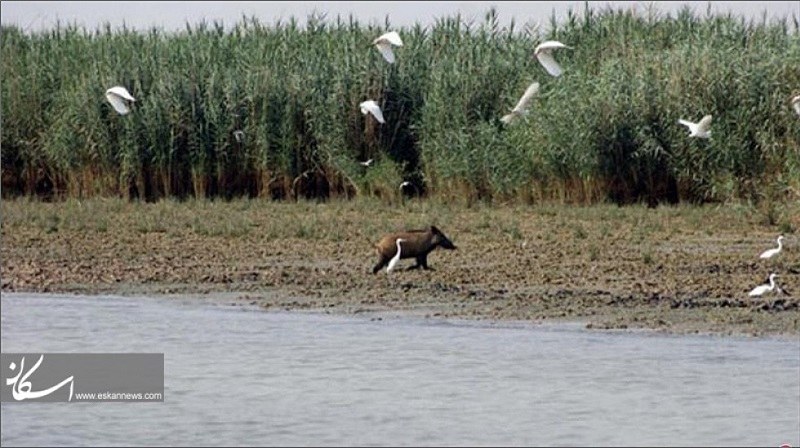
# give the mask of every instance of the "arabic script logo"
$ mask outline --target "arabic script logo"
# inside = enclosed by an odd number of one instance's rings
[[[19,367],[19,371],[16,376],[10,378],[6,378],[6,385],[12,385],[12,395],[15,400],[20,401],[27,399],[34,399],[46,396],[59,389],[66,384],[70,382],[70,388],[69,401],[71,401],[73,394],[74,376],[69,377],[57,384],[49,388],[38,391],[32,391],[33,386],[28,379],[31,374],[36,371],[43,361],[44,355],[41,355],[39,359],[31,369],[25,372],[25,357],[22,357]],[[11,362],[9,368],[13,373],[17,368],[16,363]]]

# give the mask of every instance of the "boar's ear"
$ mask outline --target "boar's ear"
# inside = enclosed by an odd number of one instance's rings
[[[437,227],[432,225],[430,228],[431,232],[435,234],[441,234],[441,232]]]

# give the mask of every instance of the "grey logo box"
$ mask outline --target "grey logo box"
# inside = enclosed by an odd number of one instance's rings
[[[0,353],[0,367],[2,371],[0,382],[0,402],[164,402],[164,353]]]

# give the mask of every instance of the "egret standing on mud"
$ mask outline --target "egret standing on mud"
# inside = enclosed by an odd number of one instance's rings
[[[696,123],[688,121],[683,119],[679,119],[678,122],[683,125],[687,126],[690,132],[689,137],[710,138],[711,132],[710,127],[712,119],[712,115],[707,115],[702,118],[700,122]]]
[[[362,114],[366,115],[370,113],[382,124],[386,123],[385,122],[382,112],[380,108],[377,103],[373,100],[368,100],[363,102],[359,104]]]
[[[778,254],[781,250],[782,249],[782,245],[783,235],[779,235],[781,236],[778,236],[777,241],[778,247],[764,251],[760,256],[761,259],[768,259]]]
[[[401,242],[405,242],[407,240],[400,238],[396,238],[396,244],[397,250],[395,255],[390,261],[386,269],[387,274],[391,273],[401,257]]]
[[[774,280],[777,276],[777,274],[773,273],[769,277],[770,285],[761,285],[757,287],[750,291],[748,295],[752,297],[762,296],[761,295],[768,291],[772,291],[776,286]]]
[[[571,49],[573,48],[557,41],[545,41],[536,47],[534,51],[534,55],[550,75],[557,77],[561,75],[562,71],[560,65],[555,60],[551,54],[553,50],[562,48]]]
[[[108,101],[119,114],[124,115],[130,112],[130,109],[127,102],[135,102],[135,98],[131,95],[125,87],[119,86],[115,86],[106,90],[105,96]]]
[[[393,31],[384,34],[375,39],[373,43],[380,52],[386,61],[391,64],[395,62],[395,57],[391,46],[403,46],[402,40],[397,32]]]

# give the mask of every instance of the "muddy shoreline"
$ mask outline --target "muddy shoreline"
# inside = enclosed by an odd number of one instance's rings
[[[594,329],[648,328],[664,332],[800,336],[800,257],[794,229],[800,227],[800,207],[785,209],[778,224],[765,223],[759,209],[736,207],[637,207],[595,206],[463,207],[419,201],[392,206],[372,202],[274,203],[266,201],[129,203],[117,200],[52,203],[4,200],[2,230],[2,291],[98,293],[125,295],[197,294],[209,296],[224,294],[234,304],[255,304],[269,310],[314,310],[345,314],[409,312],[426,317],[538,322],[579,321]],[[436,224],[460,248],[455,251],[435,250],[429,257],[430,271],[406,269],[414,260],[402,260],[394,274],[370,273],[376,260],[373,245],[384,232]],[[749,290],[765,281],[770,272],[777,272],[784,293],[774,292],[755,299],[747,296]],[[778,233],[785,234],[784,249],[774,260],[759,260],[758,253],[773,247]]]

